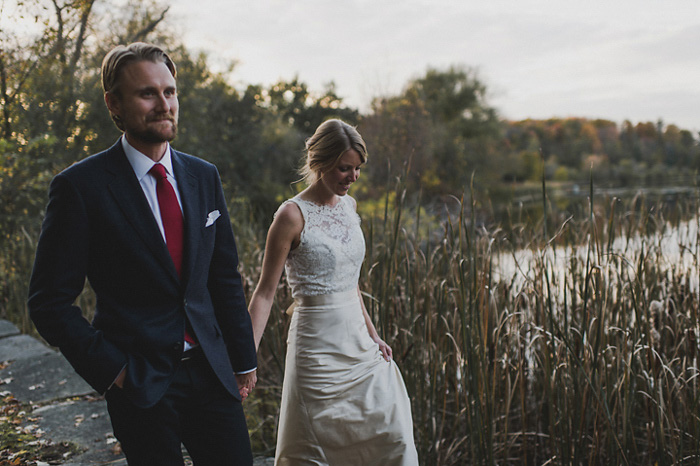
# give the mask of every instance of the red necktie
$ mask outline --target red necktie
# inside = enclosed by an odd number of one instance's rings
[[[182,213],[173,187],[167,178],[165,167],[161,164],[157,163],[151,169],[149,173],[156,178],[157,183],[156,190],[163,226],[165,233],[166,244],[178,274],[181,274],[182,255],[183,245],[183,224]]]
[[[157,181],[156,190],[161,217],[165,233],[166,243],[169,252],[179,277],[181,274],[181,270],[183,250],[183,222],[182,213],[173,187],[167,178],[165,166],[157,162],[150,170],[149,172]],[[184,338],[187,342],[193,345],[196,342],[186,330]]]

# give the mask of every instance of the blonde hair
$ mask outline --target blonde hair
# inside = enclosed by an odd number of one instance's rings
[[[135,42],[127,46],[119,45],[113,48],[103,59],[101,70],[103,90],[121,98],[119,87],[122,69],[129,64],[142,61],[150,61],[154,63],[164,62],[174,78],[177,74],[176,67],[174,63],[165,51],[156,45],[139,42]],[[114,115],[110,110],[110,115],[116,125],[120,130],[124,131],[123,124],[117,115]]]
[[[312,136],[306,140],[305,148],[306,154],[303,160],[303,164],[299,171],[307,185],[311,185],[320,178],[323,173],[335,167],[343,154],[350,150],[355,150],[360,156],[362,163],[366,162],[368,157],[366,145],[358,131],[347,123],[337,119],[330,119],[321,124]]]

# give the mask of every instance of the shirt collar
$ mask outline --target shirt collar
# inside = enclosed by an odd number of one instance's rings
[[[139,181],[149,173],[150,169],[156,164],[153,160],[130,145],[124,135],[122,135],[121,140],[122,146],[126,156],[132,167]],[[171,150],[168,142],[165,153],[159,162],[165,167],[167,173],[174,177],[172,165]]]

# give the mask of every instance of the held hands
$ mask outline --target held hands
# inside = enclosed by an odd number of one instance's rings
[[[390,361],[391,360],[393,356],[393,352],[391,347],[380,338],[376,337],[374,340],[378,345],[381,352],[383,356],[386,361]]]
[[[239,393],[243,402],[247,398],[252,391],[255,386],[257,379],[256,370],[252,370],[254,371],[248,373],[242,374],[235,374],[236,379],[239,389]]]

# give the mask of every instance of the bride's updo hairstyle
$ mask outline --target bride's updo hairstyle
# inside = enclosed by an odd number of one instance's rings
[[[306,140],[306,154],[303,165],[299,171],[307,185],[311,185],[321,177],[323,173],[333,169],[337,164],[344,153],[351,149],[356,151],[360,156],[362,163],[366,163],[368,157],[365,143],[358,131],[347,123],[337,119],[330,119],[321,124],[310,138]]]

